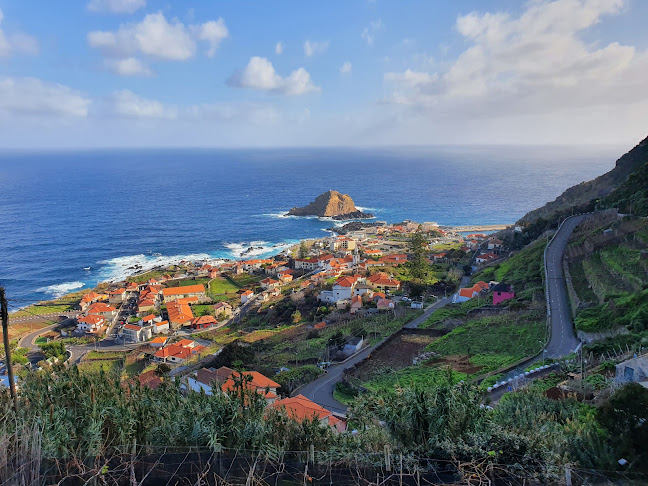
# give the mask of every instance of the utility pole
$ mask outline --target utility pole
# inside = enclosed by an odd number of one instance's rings
[[[4,288],[0,285],[0,315],[2,323],[3,337],[6,359],[6,363],[9,383],[10,393],[14,403],[14,410],[17,414],[18,408],[17,397],[16,392],[13,372],[8,331],[8,307]]]

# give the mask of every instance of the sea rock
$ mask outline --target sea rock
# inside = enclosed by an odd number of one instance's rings
[[[374,217],[371,213],[366,213],[358,210],[350,196],[333,190],[330,190],[317,197],[314,201],[303,207],[293,207],[286,215],[293,216],[308,216],[329,217],[336,220],[361,219],[366,219]]]

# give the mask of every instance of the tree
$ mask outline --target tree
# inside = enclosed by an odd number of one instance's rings
[[[56,358],[60,360],[65,360],[66,356],[66,351],[64,343],[59,341],[52,341],[52,342],[41,344],[40,348],[47,358]]]
[[[303,240],[300,244],[298,254],[300,259],[306,258],[308,254],[308,248],[305,242]]]
[[[242,366],[248,365],[253,363],[255,358],[255,354],[251,347],[252,346],[242,344],[237,340],[225,345],[215,361],[218,366],[223,366],[232,367],[235,361],[240,361]]]
[[[329,338],[328,342],[328,346],[335,348],[339,350],[342,349],[346,341],[342,332],[338,330]]]
[[[155,370],[155,374],[161,377],[168,376],[171,370],[171,368],[168,364],[164,363],[162,363],[157,366]]]
[[[302,315],[300,311],[298,310],[297,310],[292,313],[291,318],[293,322],[294,323],[296,324],[300,322],[302,318]]]
[[[412,253],[413,257],[411,264],[410,274],[414,279],[425,280],[427,276],[428,268],[428,263],[425,256],[427,243],[423,232],[419,230],[413,234],[410,240],[409,245],[410,252]]]

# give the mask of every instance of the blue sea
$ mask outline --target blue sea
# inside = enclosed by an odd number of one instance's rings
[[[34,301],[52,298],[74,290],[91,287],[100,281],[124,278],[135,263],[147,267],[184,259],[237,258],[248,246],[261,247],[247,258],[274,254],[303,238],[321,237],[334,221],[283,216],[291,207],[304,205],[329,188],[350,194],[358,207],[375,214],[376,219],[395,223],[403,220],[432,221],[447,225],[512,223],[528,211],[558,196],[564,189],[610,170],[623,150],[618,148],[581,149],[552,147],[432,147],[428,148],[202,150],[132,150],[8,153],[0,153],[0,279],[15,307]]]

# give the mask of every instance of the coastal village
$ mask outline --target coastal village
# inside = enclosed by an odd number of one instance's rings
[[[329,364],[347,359],[401,326],[383,332],[354,332],[346,326],[350,322],[363,322],[368,319],[405,322],[450,292],[453,302],[463,302],[494,292],[500,300],[513,297],[515,292],[503,283],[493,287],[483,282],[464,288],[459,287],[463,274],[498,260],[506,251],[501,241],[482,233],[462,233],[431,223],[406,221],[400,224],[388,224],[383,222],[347,224],[339,234],[315,240],[305,241],[273,257],[231,261],[186,261],[134,275],[123,281],[104,284],[82,294],[64,328],[46,334],[46,340],[85,343],[86,349],[75,357],[81,369],[113,364],[101,355],[115,352],[92,351],[92,343],[111,343],[124,352],[124,369],[137,370],[127,374],[147,387],[156,387],[165,379],[180,380],[186,389],[211,394],[217,389],[226,394],[235,389],[235,383],[257,393],[272,407],[284,407],[295,419],[302,420],[314,416],[338,431],[346,429],[343,416],[293,392],[311,378],[325,371]],[[310,336],[338,331],[322,344],[319,355],[303,356],[301,366],[299,353],[274,361],[272,367],[260,366],[265,374],[255,370],[243,371],[227,365],[213,366],[225,349],[234,345],[251,347],[251,343],[260,342],[285,328]],[[436,272],[422,291],[413,288],[407,268],[412,257],[408,243],[414,234],[424,235],[425,263]],[[300,376],[288,386],[272,380],[304,367],[317,370],[307,377]],[[286,306],[293,311],[282,317],[273,316],[273,311]],[[160,366],[169,373],[166,379],[160,372]]]

